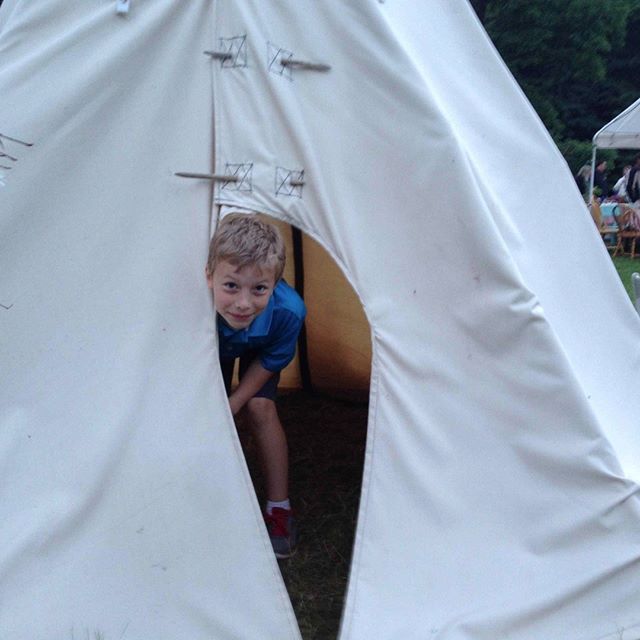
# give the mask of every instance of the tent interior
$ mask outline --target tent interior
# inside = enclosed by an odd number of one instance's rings
[[[278,410],[289,440],[290,469],[292,498],[299,516],[305,541],[294,557],[279,566],[304,638],[337,637],[348,578],[361,487],[367,424],[369,383],[371,371],[371,330],[360,300],[341,269],[321,245],[306,234],[284,222],[262,213],[263,218],[279,227],[287,248],[287,258],[284,277],[304,298],[308,313],[296,356],[281,374]],[[264,500],[259,460],[247,425],[241,415],[237,420],[238,431],[259,502]],[[236,209],[221,206],[218,215],[226,215]]]
[[[294,389],[303,387],[302,367],[307,368],[309,377],[307,387],[333,395],[356,397],[366,402],[371,370],[371,331],[360,300],[341,269],[321,245],[306,234],[283,222],[268,216],[264,217],[280,229],[287,247],[287,259],[284,277],[290,284],[298,289],[305,301],[308,311],[305,323],[306,334],[302,339],[308,362],[301,365],[299,351],[294,359],[282,373],[281,384],[282,389]]]

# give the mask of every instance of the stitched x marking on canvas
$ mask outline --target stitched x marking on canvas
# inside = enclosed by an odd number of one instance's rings
[[[252,192],[252,175],[253,163],[248,163],[234,164],[226,163],[225,168],[225,174],[234,176],[239,179],[235,182],[226,181],[220,184],[222,190]]]
[[[230,54],[232,57],[221,60],[221,68],[229,68],[248,67],[247,58],[246,35],[242,35],[226,38],[219,38],[219,45],[220,51]]]
[[[275,195],[280,196],[295,197],[302,198],[302,194],[303,184],[296,184],[304,182],[304,170],[292,170],[281,167],[276,167],[275,182]]]
[[[269,42],[268,43],[268,70],[269,72],[286,78],[291,81],[293,80],[292,69],[286,65],[282,65],[282,60],[289,60],[293,58],[293,52],[279,47]]]

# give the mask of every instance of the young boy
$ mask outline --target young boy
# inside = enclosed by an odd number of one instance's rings
[[[275,553],[278,558],[287,558],[293,553],[297,540],[297,533],[288,496],[288,453],[286,437],[278,416],[275,401],[280,372],[294,357],[297,340],[306,312],[303,301],[294,290],[281,279],[285,264],[285,247],[278,229],[252,214],[231,214],[221,220],[211,241],[206,271],[208,286],[212,289],[218,329],[220,362],[231,410],[234,416],[245,407],[257,447],[265,480],[267,501],[265,519]],[[231,394],[231,380],[235,360],[240,357],[239,386]]]

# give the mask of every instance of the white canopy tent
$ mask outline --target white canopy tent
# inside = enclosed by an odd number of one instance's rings
[[[638,99],[598,131],[593,138],[593,146],[599,148],[640,149],[640,99]]]
[[[261,518],[221,383],[211,300],[202,274],[208,240],[221,206],[257,210],[296,226],[325,247],[357,292],[370,324],[373,348],[367,451],[356,540],[340,639],[527,640],[637,640],[640,636],[640,429],[630,400],[640,393],[640,322],[574,187],[567,165],[496,53],[466,1],[328,0],[132,0],[130,12],[119,16],[112,0],[5,0],[0,11],[0,130],[2,145],[0,192],[0,637],[15,640],[82,638],[157,640],[297,639],[300,635]],[[557,210],[551,234],[542,215]],[[177,171],[227,178],[180,178]]]
[[[640,99],[638,99],[604,126],[593,136],[592,143],[592,157],[591,168],[590,189],[589,193],[593,194],[594,176],[596,164],[597,148],[612,149],[640,149]]]

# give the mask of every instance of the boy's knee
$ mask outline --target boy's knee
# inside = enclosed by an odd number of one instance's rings
[[[249,400],[246,407],[250,418],[253,423],[258,425],[265,422],[269,422],[274,419],[278,419],[277,409],[274,401],[268,398],[258,397],[254,397]]]

